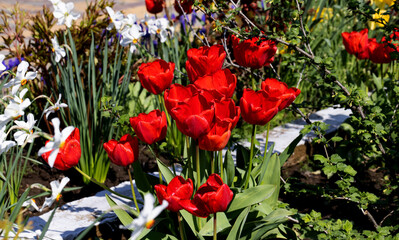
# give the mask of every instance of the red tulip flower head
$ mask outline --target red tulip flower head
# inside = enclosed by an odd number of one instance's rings
[[[165,112],[161,112],[160,110],[156,109],[147,114],[141,113],[136,117],[132,117],[129,119],[131,125],[139,139],[144,142],[150,145],[165,138],[167,129],[167,121]]]
[[[250,67],[256,69],[260,68],[264,66],[268,66],[274,61],[274,57],[276,53],[277,49],[276,43],[271,40],[265,40],[261,39],[260,42],[258,37],[253,37],[255,38],[245,40],[240,43],[240,39],[233,35],[232,37],[233,49],[234,56],[236,61],[238,65],[246,67]]]
[[[198,92],[197,88],[194,85],[190,84],[186,86],[185,86],[178,84],[172,84],[170,88],[170,89],[165,90],[164,97],[166,107],[169,113],[171,114],[171,110],[176,107],[180,104],[184,102],[187,102],[194,94]]]
[[[222,180],[218,174],[211,174],[206,182],[199,188],[194,196],[193,200],[183,200],[178,203],[186,210],[192,214],[196,216],[205,218],[212,214],[219,212],[225,212],[233,197],[233,193],[226,183],[225,185]]]
[[[200,77],[195,80],[194,85],[198,88],[207,90],[212,92],[213,95],[219,99],[223,97],[230,98],[233,96],[236,87],[237,79],[235,75],[231,73],[230,69],[223,69],[216,72],[211,75],[207,75]]]
[[[386,43],[378,43],[375,38],[371,38],[373,39],[369,39],[368,47],[369,53],[369,59],[374,63],[389,63],[393,60],[390,55],[390,53],[394,52],[396,50],[392,48]]]
[[[189,14],[193,12],[193,8],[192,7],[194,3],[194,0],[175,0],[174,5],[175,10],[180,14],[180,15],[184,13],[183,12],[184,11],[186,14]],[[180,5],[179,7],[179,3],[180,1]],[[184,8],[183,9],[183,10],[180,8]]]
[[[226,53],[222,45],[215,45],[210,47],[206,46],[201,47],[197,49],[195,48],[190,49],[187,51],[187,55],[186,68],[189,78],[192,83],[199,77],[207,75],[211,75],[216,72],[222,69],[224,61],[226,57]]]
[[[63,171],[68,170],[68,169],[77,165],[80,159],[81,155],[80,136],[79,129],[75,128],[60,147],[56,158],[53,166],[58,169]],[[41,156],[48,164],[48,158],[52,151],[49,151],[42,154]]]
[[[240,116],[240,107],[235,105],[234,101],[231,99],[224,99],[222,100],[215,100],[214,104],[215,110],[215,115],[216,121],[223,121],[231,123],[231,129],[235,128]]]
[[[296,98],[300,93],[301,92],[299,89],[292,87],[293,88],[288,88],[287,84],[276,79],[272,78],[267,78],[266,80],[261,83],[261,89],[267,92],[269,97],[272,97],[277,98],[281,100],[281,102],[279,106],[279,111],[289,106]]]
[[[103,144],[103,146],[109,157],[111,161],[112,162],[117,165],[126,167],[127,166],[131,164],[138,159],[138,154],[139,150],[138,145],[138,140],[135,136],[134,139],[130,134],[126,134],[118,141],[117,141],[113,139]]]
[[[145,0],[146,8],[148,12],[153,14],[157,14],[161,12],[162,12],[163,8],[165,4],[165,0]]]
[[[362,31],[358,32],[354,31],[350,33],[348,32],[344,32],[340,35],[342,35],[343,43],[347,52],[354,55],[359,59],[365,59],[369,58],[368,43],[369,43],[368,36],[368,29],[363,29]]]
[[[244,120],[245,121],[251,124],[260,125],[264,125],[270,121],[278,112],[279,107],[281,100],[277,98],[273,98],[268,96],[266,92],[262,90],[256,92],[251,89],[244,89],[243,95],[240,101],[241,114]]]
[[[154,186],[158,200],[161,205],[164,199],[169,203],[167,209],[171,211],[176,212],[183,209],[179,203],[182,200],[186,200],[190,199],[193,193],[193,184],[191,179],[184,180],[184,178],[180,176],[176,176],[169,182],[168,186],[163,185],[159,184]]]
[[[169,88],[172,82],[174,76],[174,72],[175,64],[172,62],[167,62],[161,59],[159,59],[152,62],[146,63],[141,64],[138,71],[138,76],[143,87],[150,92],[156,95],[162,93],[165,89]]]
[[[202,93],[197,93],[186,102],[181,103],[176,107],[171,110],[171,114],[172,118],[176,121],[177,128],[184,134],[197,140],[200,136],[209,132],[213,124],[214,112],[213,102],[209,101]]]
[[[211,130],[206,134],[201,136],[198,140],[198,144],[200,149],[208,151],[219,151],[225,148],[230,138],[231,134],[231,129],[232,123],[225,121],[216,121]]]

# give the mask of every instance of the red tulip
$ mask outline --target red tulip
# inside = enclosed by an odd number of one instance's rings
[[[188,86],[184,86],[179,84],[172,84],[170,88],[165,91],[164,96],[165,104],[169,114],[171,114],[171,110],[176,107],[183,102],[187,102],[194,94],[198,92],[197,88],[194,85],[190,84]]]
[[[178,203],[186,210],[192,214],[196,216],[205,218],[212,214],[219,212],[225,212],[233,197],[233,193],[226,183],[225,185],[222,180],[218,174],[211,174],[208,179],[207,182],[201,185],[194,196],[193,200],[183,200]]]
[[[112,139],[109,141],[103,144],[103,146],[109,157],[111,161],[112,162],[117,165],[126,167],[134,162],[138,159],[138,154],[139,150],[138,145],[138,140],[136,137],[132,137],[130,134],[126,134],[118,141]]]
[[[375,38],[371,38],[373,39],[369,39],[368,47],[369,51],[369,58],[372,62],[377,63],[389,63],[393,60],[390,56],[390,53],[396,51],[392,48],[386,43],[378,43]]]
[[[165,112],[161,112],[160,110],[156,109],[147,114],[141,113],[136,117],[130,117],[130,123],[135,132],[139,139],[148,144],[152,144],[165,138],[167,129],[167,121]]]
[[[276,43],[274,41],[270,40],[259,39],[258,37],[253,37],[255,38],[245,40],[240,43],[240,39],[233,35],[232,37],[233,49],[234,56],[236,61],[238,65],[246,67],[250,67],[256,69],[266,66],[270,65],[274,61],[274,57],[276,53],[277,49]]]
[[[179,203],[182,200],[186,200],[190,199],[193,193],[193,183],[191,179],[184,180],[184,178],[180,176],[176,176],[169,182],[168,186],[158,184],[154,186],[155,191],[160,204],[165,200],[169,203],[167,209],[171,211],[176,212],[183,209]]]
[[[186,102],[183,102],[176,107],[171,110],[171,114],[172,118],[176,121],[177,128],[184,134],[197,140],[200,136],[209,132],[212,126],[214,115],[214,111],[213,102],[211,102],[201,93],[197,93]]]
[[[181,15],[183,14],[183,13],[181,9],[182,7],[183,9],[183,11],[187,14],[189,14],[193,12],[193,8],[192,7],[194,3],[194,0],[175,0],[174,5],[175,10]],[[178,1],[180,1],[180,3],[181,7],[179,5]]]
[[[363,29],[362,31],[358,32],[354,31],[350,33],[348,32],[344,32],[341,34],[343,39],[343,43],[347,52],[354,55],[359,59],[365,59],[369,58],[368,43],[369,45],[368,34],[368,29]]]
[[[235,105],[234,101],[231,99],[225,99],[223,100],[216,100],[214,104],[215,110],[215,115],[216,121],[223,121],[231,123],[231,129],[235,128],[240,116],[240,107]]]
[[[165,2],[165,0],[145,0],[146,8],[148,12],[153,14],[157,14],[161,12],[162,12]]]
[[[267,78],[266,80],[261,83],[261,89],[267,92],[269,97],[272,97],[277,98],[281,100],[281,102],[279,106],[279,111],[289,106],[296,98],[300,93],[301,92],[299,89],[292,87],[293,88],[288,88],[287,84],[283,82],[278,81],[277,79],[271,78]]]
[[[198,140],[198,144],[200,149],[208,151],[219,151],[225,148],[229,140],[231,135],[232,123],[225,121],[216,121],[211,130],[206,134],[201,136]]]
[[[192,83],[199,77],[206,75],[211,75],[217,71],[221,70],[224,61],[226,57],[226,53],[224,50],[223,46],[219,45],[215,45],[210,47],[206,46],[201,47],[197,49],[195,48],[190,49],[187,51],[187,55],[186,68],[189,78]]]
[[[206,75],[202,77],[197,78],[194,83],[195,86],[201,89],[203,89],[211,91],[214,96],[218,98],[227,97],[225,98],[230,98],[233,96],[235,89],[237,81],[237,79],[235,75],[231,73],[229,69],[222,69],[210,75]]]
[[[80,159],[81,155],[80,138],[79,129],[75,128],[65,141],[63,145],[60,148],[54,163],[54,167],[58,169],[63,171],[68,170],[68,169],[77,165]],[[53,151],[49,151],[42,154],[41,156],[47,163],[50,153]]]
[[[270,121],[278,112],[278,108],[282,100],[273,97],[269,97],[265,91],[261,90],[256,92],[251,89],[244,89],[243,95],[240,101],[241,114],[244,120],[245,121],[251,124],[264,125]]]
[[[150,92],[154,94],[158,94],[162,93],[165,89],[169,88],[172,82],[174,76],[174,72],[175,64],[172,62],[167,62],[161,59],[154,60],[156,61],[141,64],[138,71],[138,76],[143,87]]]

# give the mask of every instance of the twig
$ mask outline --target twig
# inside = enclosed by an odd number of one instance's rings
[[[278,80],[281,81],[281,78],[278,73],[275,69],[271,63],[270,62],[270,67],[274,73],[275,73]]]
[[[375,229],[377,230],[379,226],[372,215],[371,215],[369,211],[365,210],[361,207],[360,208],[360,209],[364,215],[366,215],[372,223]]]
[[[301,82],[303,77],[303,73],[306,67],[306,63],[304,63],[302,70],[300,74],[300,76],[296,86],[296,88],[298,88],[300,83]]]
[[[304,44],[308,51],[311,55],[313,58],[314,56],[314,55],[312,51],[310,46],[308,37],[307,36],[306,31],[303,24],[303,17],[302,19],[303,14],[301,14],[299,15],[300,25],[302,27],[300,27],[304,36],[306,43]],[[301,8],[299,4],[298,0],[295,0],[296,2],[298,13],[301,11]]]
[[[383,222],[390,216],[394,213],[394,210],[393,210],[389,213],[380,221],[379,226],[382,226]]]

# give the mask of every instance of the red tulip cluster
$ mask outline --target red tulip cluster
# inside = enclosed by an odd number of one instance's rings
[[[196,216],[205,218],[212,214],[225,211],[232,200],[233,196],[233,192],[231,190],[222,180],[218,174],[211,174],[206,182],[202,185],[199,188],[192,199],[190,199],[193,192],[193,184],[191,179],[184,180],[181,176],[177,176],[170,182],[168,186],[160,185],[156,185],[155,189],[159,202],[162,203],[165,199],[169,204],[168,209],[175,212],[184,209]]]
[[[188,58],[186,65],[186,69],[191,82],[188,86],[184,86],[177,84],[173,84],[170,89],[166,90],[164,96],[166,107],[169,113],[176,122],[178,129],[184,134],[198,140],[200,149],[211,151],[217,151],[223,149],[226,145],[230,137],[232,129],[234,128],[239,118],[240,112],[239,108],[235,106],[234,101],[230,99],[233,95],[235,90],[237,80],[236,76],[227,69],[222,69],[223,64],[226,54],[223,47],[219,45],[209,47],[202,47],[198,49],[191,49],[187,51]]]
[[[242,114],[243,119],[247,122],[251,124],[260,125],[264,125],[270,121],[278,112],[278,111],[283,109],[290,105],[300,93],[300,90],[296,88],[288,88],[287,84],[272,78],[269,78],[261,83],[261,90],[257,91],[250,89],[244,89],[243,95],[240,101],[240,106]]]
[[[238,65],[246,67],[250,67],[256,69],[260,68],[264,66],[268,66],[274,61],[274,57],[276,53],[277,49],[276,43],[271,40],[264,40],[257,37],[241,41],[239,38],[233,35],[232,37],[233,51],[235,59]]]
[[[129,119],[131,125],[139,139],[144,142],[150,145],[163,139],[166,137],[167,127],[167,121],[165,112],[161,112],[160,110],[156,109],[147,114],[141,113],[136,117],[132,117]]]
[[[138,76],[141,83],[143,87],[148,91],[156,95],[161,94],[165,89],[169,88],[171,84],[174,77],[174,72],[175,64],[172,62],[167,62],[161,59],[154,60],[156,61],[141,64],[138,71]]]
[[[55,168],[63,171],[68,170],[68,169],[77,165],[79,161],[81,156],[80,137],[79,129],[75,128],[62,145],[61,147],[60,145],[59,151],[55,160],[54,165]],[[47,162],[48,162],[49,155],[50,155],[52,151],[49,151],[44,153],[40,156]]]
[[[343,39],[343,43],[347,52],[354,55],[359,59],[369,59],[375,63],[389,63],[395,59],[392,59],[390,54],[395,51],[399,51],[399,46],[391,43],[393,41],[387,41],[385,37],[382,38],[381,43],[377,42],[376,38],[368,38],[368,29],[364,29],[359,32],[354,31],[349,33],[350,32],[344,32],[341,34]],[[390,37],[392,39],[399,39],[399,31],[395,31]]]

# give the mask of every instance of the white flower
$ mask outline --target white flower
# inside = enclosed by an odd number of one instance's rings
[[[107,6],[106,9],[110,17],[110,23],[106,29],[109,30],[111,30],[115,25],[115,28],[118,32],[121,28],[123,23],[124,15],[119,11],[118,11],[115,13],[113,9]]]
[[[65,3],[61,1],[56,5],[59,7],[55,8],[55,9],[53,13],[54,17],[58,19],[57,25],[61,25],[65,24],[68,28],[70,28],[72,24],[72,21],[78,19],[80,16],[80,14],[73,12],[72,11],[74,7],[74,3],[72,2]]]
[[[16,145],[17,144],[13,141],[5,141],[7,134],[6,135],[5,130],[6,126],[4,126],[0,128],[0,154],[4,153],[2,152],[7,152],[10,148]]]
[[[7,67],[3,64],[4,58],[5,60],[5,55],[1,54],[0,55],[0,72],[4,71],[6,68]]]
[[[122,33],[122,38],[120,42],[120,43],[122,46],[126,46],[130,45],[130,51],[133,53],[136,49],[136,45],[139,41],[139,39],[143,36],[143,32],[141,31],[141,27],[135,24],[134,25]]]
[[[56,36],[55,35],[53,39],[51,39],[53,47],[52,48],[52,52],[55,53],[55,61],[58,63],[61,59],[61,58],[66,56],[66,53],[64,48],[60,47]]]
[[[55,113],[53,112],[60,110],[58,109],[68,107],[68,105],[64,103],[60,103],[61,98],[61,94],[59,94],[59,97],[56,103],[52,106],[51,106],[42,112],[46,114],[46,118],[48,118],[48,115],[51,113]]]
[[[26,142],[25,141],[30,143],[34,140],[31,138],[30,138],[33,134],[33,128],[36,122],[36,120],[34,120],[34,115],[31,113],[30,112],[27,116],[27,122],[23,121],[15,121],[15,124],[22,129],[24,129],[22,131],[18,131],[14,133],[14,138],[18,145],[22,145]]]
[[[63,189],[70,180],[68,177],[64,177],[60,182],[56,180],[55,180],[51,182],[50,183],[52,193],[50,197],[46,197],[43,205],[40,210],[40,213],[46,206],[51,207],[54,202],[55,201],[57,200],[58,201],[61,196],[61,193]]]
[[[135,14],[128,14],[125,18],[124,17],[122,21],[123,23],[123,29],[120,31],[122,32],[126,31],[132,27],[134,26],[132,25],[136,25],[136,23],[137,19]]]
[[[60,148],[65,144],[65,141],[75,128],[71,126],[64,128],[61,133],[59,129],[60,124],[60,120],[57,118],[55,118],[51,120],[52,124],[53,122],[54,132],[53,140],[47,142],[45,146],[39,149],[38,154],[40,156],[45,153],[51,151],[51,152],[48,158],[48,163],[50,167],[53,167]]]
[[[59,5],[59,3],[63,2],[60,0],[50,0],[50,1],[53,5],[54,9],[57,9]]]
[[[23,97],[27,91],[27,89],[25,89],[20,92],[19,96],[14,96],[14,97],[7,106],[4,111],[4,114],[0,115],[0,128],[1,128],[6,125],[9,121],[18,119],[20,117],[24,115],[24,109],[31,105],[31,101],[28,99],[23,99]]]
[[[12,87],[12,94],[15,95],[18,90],[20,86],[24,86],[28,81],[29,80],[33,80],[37,75],[37,71],[33,72],[27,72],[28,66],[29,68],[29,63],[25,61],[23,61],[18,65],[17,72],[15,78],[14,78],[3,86],[3,88],[7,88]]]
[[[166,38],[167,36],[169,27],[169,23],[167,19],[163,18],[162,18],[154,20],[155,19],[151,19],[147,21],[149,30],[149,33],[153,35],[157,35],[160,37],[160,41],[163,42],[164,42],[168,39]]]
[[[147,193],[144,197],[144,206],[140,213],[139,217],[133,220],[131,224],[126,228],[130,229],[134,229],[129,240],[135,240],[140,234],[143,230],[144,228],[148,228],[149,229],[153,226],[155,222],[155,218],[168,206],[168,203],[165,199],[162,203],[162,204],[154,208],[155,199],[154,198],[151,194]]]
[[[30,211],[37,210],[35,211],[40,211],[34,199],[32,197],[32,199],[25,201],[22,205],[22,207],[27,207]]]

